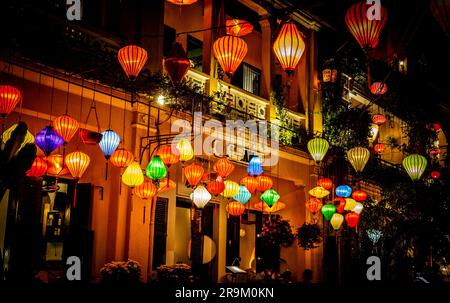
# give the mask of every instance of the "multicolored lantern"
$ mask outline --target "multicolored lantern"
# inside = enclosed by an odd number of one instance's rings
[[[79,129],[79,125],[78,121],[67,114],[57,117],[52,123],[54,128],[58,133],[64,140],[65,143],[68,143],[73,137],[78,130]]]
[[[122,182],[126,185],[132,188],[140,185],[145,182],[144,181],[144,176],[141,168],[138,162],[134,161],[127,167],[122,175]]]
[[[371,93],[375,95],[383,95],[387,93],[388,88],[386,83],[379,82],[375,82],[371,84],[370,89]]]
[[[161,147],[160,147],[156,153],[160,157],[164,164],[168,167],[176,163],[180,160],[180,153],[178,149],[174,146],[170,145],[165,145]]]
[[[258,181],[257,189],[259,192],[263,192],[273,187],[273,180],[269,176],[263,175],[261,175],[256,177],[257,183]]]
[[[342,225],[344,221],[344,216],[338,213],[334,213],[331,218],[330,223],[333,229],[335,230],[339,230]]]
[[[416,181],[420,179],[425,170],[427,166],[427,162],[426,158],[420,155],[416,154],[411,154],[403,159],[402,164],[408,174],[413,181]]]
[[[387,121],[386,116],[382,114],[377,114],[372,117],[372,122],[377,125],[382,125],[386,123]]]
[[[224,36],[216,40],[213,45],[213,51],[215,56],[223,70],[227,76],[231,77],[237,69],[243,60],[246,55],[248,50],[247,43],[243,39],[233,36]]]
[[[242,203],[242,204],[246,204],[251,197],[251,194],[245,186],[241,185],[240,184],[238,194],[236,194],[233,198],[233,199]]]
[[[203,185],[199,185],[193,192],[190,196],[191,199],[196,206],[196,207],[201,209],[205,207],[207,203],[211,200],[212,196],[211,195],[208,191]]]
[[[176,146],[179,152],[180,160],[183,163],[190,160],[194,157],[194,151],[192,147],[191,143],[188,138],[182,138],[177,144],[177,146]]]
[[[221,180],[213,180],[208,183],[206,187],[209,192],[213,195],[217,196],[225,191],[225,183]]]
[[[225,182],[224,180],[225,186],[225,190],[220,194],[226,198],[233,198],[239,191],[239,184],[235,182],[230,180],[226,180]]]
[[[344,210],[347,211],[351,211],[356,207],[357,203],[357,201],[351,198],[345,198],[346,203],[345,204]]]
[[[99,143],[100,148],[106,160],[108,160],[120,144],[120,137],[117,133],[110,129],[103,131],[101,140]]]
[[[233,201],[227,204],[229,205],[226,206],[226,210],[231,216],[235,216],[237,217],[242,215],[245,211],[245,207],[242,203],[235,201]]]
[[[336,212],[340,213],[341,214],[345,212],[346,199],[345,199],[341,197],[338,197],[333,200],[333,203],[336,207]]]
[[[357,190],[353,192],[351,196],[352,196],[352,198],[359,202],[365,201],[367,198],[367,193],[365,191],[361,190]]]
[[[27,176],[30,177],[39,177],[45,174],[45,173],[47,169],[47,163],[44,159],[40,157],[36,157],[33,162],[31,167],[26,173]]]
[[[254,194],[258,186],[258,179],[254,177],[250,176],[245,176],[247,177],[242,178],[240,182],[240,184],[245,186],[251,194]],[[270,188],[265,189],[266,190]],[[258,176],[261,177],[263,176]]]
[[[226,20],[226,31],[228,35],[240,37],[245,36],[249,34],[253,31],[253,25],[249,22],[244,20],[234,19],[228,19],[230,20]]]
[[[277,37],[274,42],[273,47],[274,52],[284,71],[289,75],[293,73],[297,66],[304,52],[305,48],[305,44],[301,35],[296,25],[293,20],[289,20],[283,24]]]
[[[234,171],[235,167],[231,161],[226,157],[223,157],[216,162],[213,167],[214,170],[220,177],[225,178],[227,177]]]
[[[320,211],[323,205],[323,203],[318,198],[312,197],[306,202],[305,206],[312,214],[316,214],[319,210]]]
[[[327,178],[321,178],[317,180],[317,185],[327,190],[331,189],[333,187],[333,183],[331,179]]]
[[[322,161],[326,154],[329,148],[329,144],[327,140],[320,138],[313,138],[315,139],[311,139],[307,144],[307,147],[309,152],[311,156],[316,162],[316,163],[320,163]]]
[[[80,179],[86,170],[89,165],[90,161],[90,157],[86,154],[80,151],[76,151],[66,155],[65,162],[66,165],[68,169],[72,176],[76,179]]]
[[[374,152],[378,154],[382,154],[383,153],[385,149],[385,145],[383,143],[379,143],[375,145],[374,148]]]
[[[352,190],[350,186],[346,185],[341,185],[337,187],[335,191],[336,195],[336,196],[346,198],[351,196],[352,192]]]
[[[112,154],[109,160],[113,165],[117,167],[122,168],[126,167],[133,162],[134,158],[134,154],[129,151],[128,151],[124,148],[117,148]]]
[[[316,186],[318,187],[315,187],[308,192],[310,196],[317,197],[315,198],[321,199],[329,195],[330,193],[329,191],[320,186]]]
[[[188,183],[191,187],[195,187],[199,183],[202,178],[204,171],[203,167],[194,163],[192,163],[192,164],[184,168],[184,174]]]
[[[146,175],[152,180],[156,181],[166,177],[167,173],[167,170],[164,164],[159,155],[155,155],[148,164],[146,168]]]
[[[356,147],[347,151],[347,158],[355,170],[355,171],[359,173],[362,172],[370,157],[370,152],[367,148],[361,147]]]
[[[14,109],[21,100],[22,98],[22,94],[20,90],[13,86],[7,85],[0,85],[0,118],[6,118]]]
[[[137,78],[140,72],[146,63],[147,61],[148,55],[146,50],[138,46],[134,45],[129,45],[120,49],[118,53],[118,58],[119,62],[128,78],[133,80],[133,79]]]
[[[46,126],[45,128],[38,132],[35,136],[35,144],[43,151],[46,156],[49,156],[51,152],[52,152],[59,147],[64,143],[64,139],[54,130],[52,126]]]
[[[148,181],[146,181],[143,183],[133,188],[132,193],[138,197],[145,200],[152,198],[157,194],[157,189],[156,185],[152,182]]]
[[[164,60],[164,67],[172,82],[172,83],[177,84],[181,83],[188,71],[190,66],[190,62],[182,45],[178,42],[174,42],[167,56]]]
[[[270,190],[266,190],[261,196],[261,200],[269,206],[271,207],[275,203],[280,199],[280,195],[273,189],[268,189]]]
[[[260,157],[255,155],[254,157],[253,155],[249,162],[247,167],[247,171],[249,175],[254,177],[257,176],[261,175],[263,173],[262,162],[260,158]]]
[[[349,213],[345,215],[345,219],[347,223],[348,227],[352,228],[356,228],[359,222],[360,215],[356,213],[352,212]]]
[[[333,215],[336,211],[336,207],[332,204],[326,204],[325,206],[324,204],[321,210],[321,211],[325,219],[328,221],[332,218]]]

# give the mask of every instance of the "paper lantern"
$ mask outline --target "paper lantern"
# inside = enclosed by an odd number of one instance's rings
[[[366,230],[368,237],[375,245],[378,242],[382,235],[382,232],[378,230],[372,229],[368,229],[370,230]]]
[[[192,163],[192,164],[184,168],[184,174],[186,178],[186,179],[191,187],[195,187],[200,181],[203,176],[204,172],[204,171],[203,167],[194,163]]]
[[[120,49],[118,53],[118,58],[119,62],[128,78],[133,79],[137,78],[137,77],[147,61],[148,55],[146,50],[138,46],[134,45],[129,45]]]
[[[103,131],[101,142],[100,140],[99,145],[105,158],[108,160],[117,148],[120,142],[120,137],[117,133],[110,129]]]
[[[47,161],[40,157],[36,157],[33,162],[31,167],[26,173],[27,176],[32,177],[39,177],[45,174],[45,173],[47,169]]]
[[[161,147],[160,147],[156,153],[160,157],[164,164],[168,167],[176,163],[180,160],[180,153],[176,146],[169,145],[165,145]]]
[[[249,162],[247,167],[247,171],[249,175],[254,177],[257,176],[261,175],[263,173],[262,162],[259,156],[252,156],[252,157]]]
[[[259,211],[263,210],[261,211],[268,213],[274,213],[283,210],[286,206],[286,204],[282,202],[278,201],[274,203],[271,207],[266,204],[262,201],[259,201],[253,205],[253,208]]]
[[[345,198],[346,203],[345,204],[344,210],[347,211],[351,211],[355,208],[357,204],[356,200],[355,200],[351,198]]]
[[[126,167],[133,162],[134,158],[134,154],[124,148],[117,148],[112,154],[109,160],[113,165],[117,167],[122,168]]]
[[[370,89],[371,93],[375,95],[383,95],[387,92],[388,88],[386,83],[376,82],[375,82],[371,84]]]
[[[239,191],[239,184],[235,182],[230,180],[226,180],[225,182],[224,180],[225,186],[225,190],[220,194],[223,196],[227,198],[231,198],[235,196]]]
[[[47,172],[49,174],[59,176],[69,173],[67,166],[63,167],[64,159],[62,155],[60,154],[52,154],[47,157],[47,165],[48,163]]]
[[[370,21],[367,17],[367,15],[372,9],[376,9],[376,7],[367,5],[365,1],[359,2],[351,6],[346,12],[345,21],[348,28],[351,33],[363,49],[372,49],[376,47],[379,41],[379,36],[387,21],[387,10],[382,6],[380,6],[380,16],[379,20],[374,19]]]
[[[230,20],[226,20],[226,31],[228,35],[240,37],[245,36],[249,34],[253,31],[253,25],[249,22],[244,20],[234,19],[228,19]]]
[[[310,196],[311,195],[312,196],[320,199],[325,197],[329,195],[330,193],[330,192],[322,187],[318,186],[316,187],[315,187],[308,192]]]
[[[365,201],[367,198],[367,193],[365,191],[361,190],[357,190],[353,192],[351,196],[352,196],[352,198],[359,202]]]
[[[332,180],[328,178],[321,178],[317,181],[317,185],[327,190],[331,189],[333,186]]]
[[[172,45],[167,56],[164,60],[164,67],[168,75],[172,82],[172,83],[177,84],[181,83],[187,73],[190,66],[190,62],[183,47],[180,43],[176,42],[172,44]]]
[[[226,211],[232,216],[240,216],[244,213],[245,209],[245,207],[242,203],[235,201],[233,201],[229,203],[228,204],[226,207]]]
[[[312,197],[306,202],[306,204],[305,205],[310,212],[314,214],[321,210],[322,206],[323,206],[322,202],[318,198]]]
[[[80,151],[76,151],[66,155],[65,162],[66,165],[68,169],[72,176],[76,179],[80,179],[83,175],[89,165],[90,161],[90,157],[86,154]]]
[[[411,154],[403,159],[402,164],[408,174],[413,181],[416,181],[420,179],[425,170],[427,166],[427,162],[426,158],[420,155],[416,154]]]
[[[198,1],[199,0],[167,0],[168,2],[178,5],[190,5]]]
[[[141,168],[138,162],[134,161],[127,167],[122,175],[122,182],[126,185],[132,188],[140,185],[145,182],[144,181],[144,176]]]
[[[161,193],[175,188],[176,187],[176,183],[173,181],[167,178],[166,178],[159,180],[158,189],[158,193]]]
[[[214,54],[220,65],[225,73],[230,77],[232,76],[239,66],[247,53],[248,49],[246,42],[242,39],[234,36],[225,36],[220,38],[219,38],[214,42],[213,47]]]
[[[336,212],[343,214],[345,210],[346,201],[345,199],[341,197],[338,197],[333,200],[333,203],[336,207]]]
[[[21,100],[22,98],[22,94],[20,90],[13,86],[7,85],[0,85],[0,118],[6,118],[14,109]]]
[[[383,143],[379,143],[375,145],[374,148],[374,152],[378,154],[382,154],[383,153],[385,149],[385,145]]]
[[[357,202],[355,206],[352,210],[354,212],[358,214],[360,214],[362,211],[364,207],[362,203],[358,202]]]
[[[182,162],[188,161],[192,159],[194,156],[194,151],[192,147],[191,142],[186,138],[182,138],[177,144],[177,146],[176,146],[179,152],[180,160]]]
[[[293,73],[299,62],[305,49],[305,44],[301,35],[295,23],[291,19],[283,24],[279,33],[273,45],[274,52],[284,71],[289,75]]]
[[[268,176],[262,175],[256,177],[256,181],[258,182],[257,189],[258,191],[263,192],[273,187],[273,183],[272,179]]]
[[[325,204],[322,208],[321,210],[323,215],[325,219],[325,220],[330,221],[331,218],[336,211],[336,206],[335,206],[332,204]]]
[[[378,135],[379,130],[379,126],[375,124],[371,124],[369,135],[369,137],[368,138],[370,143],[374,142],[376,139]]]
[[[68,143],[73,137],[79,128],[79,122],[67,114],[63,115],[58,117],[54,120],[52,124],[54,128],[58,133],[64,140],[65,143]]]
[[[331,218],[330,223],[333,229],[336,230],[340,229],[344,221],[344,216],[338,213],[334,213]]]
[[[152,182],[148,181],[146,181],[143,183],[133,188],[132,193],[138,197],[145,200],[152,198],[157,194],[157,189],[156,185]]]
[[[54,130],[52,126],[46,126],[45,128],[38,132],[35,136],[35,143],[43,152],[46,156],[47,156],[56,149],[64,143],[64,139]]]
[[[0,135],[1,137],[0,144],[2,140],[4,145],[10,139],[13,134],[14,130],[15,132],[18,127],[20,132],[20,129],[27,128],[26,124],[24,122],[20,122],[14,124],[6,130],[1,134]],[[16,153],[18,153],[26,144],[30,144],[35,143],[35,138],[31,132],[27,129],[25,135],[21,144],[17,150]]]
[[[440,172],[435,170],[436,171],[432,171],[430,175],[431,175],[431,176],[434,180],[438,180],[440,178],[441,174]]]
[[[225,183],[221,180],[213,180],[208,183],[206,187],[207,189],[211,194],[216,196],[224,192],[225,188]]]
[[[210,201],[212,197],[210,193],[208,191],[203,185],[199,185],[193,192],[190,196],[191,199],[196,206],[196,207],[201,209]]]
[[[242,178],[240,182],[240,184],[245,186],[251,194],[254,194],[258,186],[258,179],[254,177],[250,176],[245,176],[247,177]],[[267,189],[269,189],[268,187]]]
[[[235,200],[242,203],[242,204],[246,204],[251,197],[251,193],[248,190],[244,185],[240,185],[239,188],[239,192],[232,198]]]
[[[269,206],[271,207],[275,203],[280,199],[280,195],[274,190],[272,189],[268,189],[270,190],[266,190],[261,196],[261,200]]]
[[[370,157],[370,152],[367,148],[361,147],[356,147],[347,151],[347,158],[355,170],[355,171],[359,173],[362,172]]]
[[[358,224],[360,216],[360,215],[353,212],[351,212],[345,215],[345,219],[347,223],[348,227],[352,228],[356,228]]]
[[[159,155],[155,155],[148,164],[146,168],[146,175],[152,180],[156,181],[166,177],[167,173],[167,170],[164,164]]]
[[[329,144],[325,139],[319,138],[313,138],[315,139],[311,139],[307,144],[307,147],[309,152],[311,156],[316,162],[316,163],[320,163],[322,161],[326,154],[329,148]]]
[[[387,120],[385,115],[381,114],[377,114],[372,117],[372,121],[374,124],[381,125],[385,124]]]
[[[225,157],[218,160],[213,167],[214,171],[221,177],[224,178],[228,176],[232,173],[235,168],[235,167],[231,161],[226,157]]]
[[[81,129],[80,127],[79,132],[79,136],[83,143],[87,145],[94,145],[98,144],[101,140],[102,138],[102,134],[97,132],[88,130],[86,129]]]
[[[336,195],[336,196],[346,198],[351,196],[352,192],[352,190],[350,186],[346,185],[341,185],[337,187],[335,191]]]

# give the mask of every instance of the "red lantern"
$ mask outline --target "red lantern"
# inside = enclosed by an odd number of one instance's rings
[[[221,180],[213,180],[208,183],[206,187],[209,192],[213,195],[217,196],[222,193],[225,189],[225,183]]]
[[[351,195],[353,199],[359,202],[365,201],[367,198],[367,193],[365,191],[361,190],[357,190],[353,192],[352,195]]]
[[[436,171],[432,171],[431,173],[431,177],[436,180],[438,180],[440,178],[441,174],[440,172],[435,170]]]
[[[259,175],[261,176],[257,176],[256,179],[258,183],[257,188],[258,191],[263,192],[273,187],[273,182],[271,178],[267,176],[263,175]]]
[[[75,134],[79,127],[79,122],[67,114],[63,115],[58,117],[53,121],[53,127],[64,140],[65,143],[68,143],[72,138]]]
[[[306,202],[306,206],[309,211],[314,214],[318,212],[322,207],[323,206],[322,202],[318,198],[312,197]]]
[[[327,190],[331,189],[333,186],[332,180],[328,178],[321,178],[317,181],[317,185],[322,187],[323,188]]]
[[[140,198],[146,200],[153,197],[157,194],[157,190],[158,190],[156,186],[153,182],[147,181],[140,185],[133,188],[133,194],[134,194]]]
[[[231,201],[226,207],[226,211],[232,216],[240,216],[244,213],[245,209],[245,207],[242,203],[235,201]]]
[[[360,216],[360,215],[354,212],[351,212],[345,215],[345,219],[347,223],[348,227],[352,228],[356,228],[358,224]]]
[[[191,187],[195,187],[200,181],[204,173],[204,168],[194,163],[184,168],[184,173],[186,178],[188,182]]]
[[[91,131],[86,129],[81,129],[80,128],[79,133],[80,138],[84,144],[89,145],[94,145],[98,144],[101,140],[102,138],[102,134],[98,132]]]
[[[230,77],[232,76],[243,60],[248,50],[247,44],[243,39],[233,36],[225,36],[216,40],[213,45],[213,49],[215,56],[217,59],[224,72]]]
[[[134,159],[134,154],[129,151],[123,148],[119,148],[114,151],[109,160],[113,165],[117,167],[124,168],[131,164],[132,163]]]
[[[156,154],[159,155],[164,164],[168,167],[178,162],[180,158],[180,154],[178,150],[175,146],[170,145],[166,145],[159,148]]]
[[[47,169],[47,163],[44,159],[40,157],[36,157],[33,162],[31,167],[26,173],[27,176],[32,177],[38,177],[44,175]]]
[[[381,125],[385,124],[387,120],[385,116],[381,114],[377,114],[372,117],[372,122],[377,125]]]
[[[383,95],[387,92],[388,88],[386,84],[384,83],[379,82],[375,82],[371,84],[370,89],[371,93],[375,95]]]
[[[226,21],[226,31],[228,35],[240,37],[240,36],[244,36],[250,34],[253,30],[253,26],[250,22],[243,20],[235,19],[231,19]]]
[[[254,194],[258,186],[258,182],[257,178],[251,176],[247,176],[243,178],[242,178],[240,182],[240,184],[245,186],[251,194]]]
[[[220,159],[215,163],[215,164],[213,168],[217,172],[220,177],[224,178],[228,176],[232,173],[235,168],[235,167],[231,161],[227,158],[225,157]]]
[[[138,46],[134,45],[130,45],[124,47],[119,50],[118,54],[118,58],[119,62],[128,78],[133,79],[137,78],[138,75],[146,63],[148,55],[146,50]]]
[[[333,200],[333,203],[336,207],[336,211],[341,214],[344,213],[345,209],[346,202],[345,198],[339,197],[338,197]]]
[[[187,73],[190,66],[190,62],[181,44],[177,42],[174,42],[170,50],[166,59],[164,59],[164,67],[172,82],[172,83],[177,84],[181,83],[183,79]]]
[[[385,145],[381,143],[379,143],[375,145],[374,148],[375,153],[380,154],[382,154],[383,153],[385,149]]]
[[[0,85],[0,118],[6,118],[14,109],[20,101],[22,97],[21,91],[13,86],[7,85]]]
[[[367,14],[371,12],[372,9],[376,9],[376,7],[367,5],[365,1],[363,2],[359,2],[353,5],[348,9],[346,13],[345,20],[347,27],[359,44],[363,49],[372,49],[376,47],[379,41],[379,36],[387,21],[387,11],[382,5],[380,8],[380,16],[379,20],[374,19],[370,21],[367,17]]]
[[[284,71],[289,75],[293,73],[299,62],[305,49],[305,44],[297,27],[293,21],[291,20],[284,23],[274,43],[273,48],[274,52]]]

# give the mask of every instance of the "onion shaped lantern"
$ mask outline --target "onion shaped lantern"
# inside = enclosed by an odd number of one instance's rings
[[[351,211],[356,207],[357,203],[357,201],[352,198],[345,198],[346,203],[345,204],[344,210],[347,211]]]
[[[416,181],[420,179],[425,170],[427,166],[427,162],[426,158],[420,155],[416,154],[411,154],[403,159],[402,164],[408,174],[413,181]]]
[[[146,50],[138,46],[134,45],[129,45],[120,49],[118,53],[118,58],[119,62],[125,73],[128,78],[133,80],[133,79],[137,78],[140,72],[146,63],[147,61],[148,55]]]
[[[69,173],[67,166],[63,166],[64,162],[64,157],[60,154],[52,154],[47,157],[47,165],[48,163],[47,172],[49,174],[59,176]]]
[[[245,207],[242,203],[235,201],[233,201],[229,203],[228,204],[226,207],[226,211],[232,216],[236,216],[236,217],[240,216],[244,213],[245,209]]]
[[[206,187],[207,189],[212,195],[217,196],[225,191],[225,183],[221,180],[213,180],[208,183]]]
[[[144,176],[141,168],[138,162],[134,161],[127,167],[122,175],[122,182],[126,185],[132,188],[140,185],[145,182],[144,181]]]
[[[177,144],[177,146],[176,146],[179,152],[180,160],[181,162],[185,162],[191,160],[194,156],[194,151],[192,147],[191,142],[186,138],[182,138]]]
[[[327,178],[321,178],[317,181],[317,185],[327,190],[331,189],[333,187],[333,183],[331,179]]]
[[[330,193],[329,191],[320,186],[316,186],[318,187],[315,187],[308,192],[309,194],[310,195],[319,199],[323,198],[329,195]]]
[[[259,156],[253,156],[250,160],[247,167],[247,171],[249,175],[254,177],[257,176],[261,175],[263,173],[262,162]]]
[[[143,183],[133,188],[132,193],[138,197],[144,200],[146,200],[150,198],[153,198],[157,193],[157,189],[156,185],[152,182],[148,181],[146,181]]]
[[[216,40],[213,45],[213,51],[215,56],[223,70],[227,75],[227,76],[231,77],[237,69],[243,60],[246,55],[248,50],[247,43],[243,39],[233,36],[224,36]]]
[[[346,185],[341,185],[337,187],[335,191],[336,195],[336,196],[346,198],[351,196],[352,192],[352,190],[350,186]]]
[[[230,180],[226,180],[225,182],[224,180],[225,186],[225,190],[220,194],[226,198],[232,198],[239,193],[239,184],[235,182]]]
[[[33,162],[31,167],[26,173],[27,176],[30,177],[39,177],[45,174],[45,173],[47,169],[47,163],[44,159],[40,157],[36,157]]]
[[[377,125],[382,125],[386,123],[387,121],[386,116],[382,114],[377,114],[372,117],[372,122]]]
[[[179,151],[175,146],[169,145],[165,145],[161,147],[160,147],[156,153],[160,157],[164,164],[168,167],[176,163],[180,160],[180,155]]]
[[[257,188],[258,191],[263,192],[273,187],[273,181],[271,177],[263,175],[259,175],[261,176],[257,176],[256,179],[258,183]]]
[[[346,199],[345,199],[341,197],[338,197],[334,199],[333,202],[336,207],[336,212],[341,214],[345,212]]]
[[[134,154],[129,151],[123,148],[117,148],[112,154],[109,160],[113,165],[117,167],[122,168],[126,167],[133,162],[134,158]]]
[[[375,145],[374,148],[374,152],[378,154],[382,154],[385,150],[385,145],[383,143],[379,143]]]
[[[195,187],[199,183],[203,176],[204,172],[204,171],[203,167],[194,163],[192,163],[192,164],[184,168],[184,174],[188,183],[191,187]]]
[[[352,212],[349,213],[345,215],[345,219],[347,223],[348,227],[352,228],[356,228],[358,224],[360,216],[359,214]]]
[[[261,200],[269,206],[271,207],[275,203],[280,199],[280,195],[274,190],[272,189],[268,189],[270,190],[266,190],[261,196]]]
[[[352,210],[354,212],[358,214],[360,214],[362,211],[364,207],[362,203],[358,202],[357,202],[355,206]]]
[[[155,155],[148,164],[146,168],[146,175],[152,180],[156,181],[166,177],[167,173],[167,170],[163,162],[160,157],[161,156]]]
[[[332,218],[333,215],[336,211],[336,207],[332,204],[327,204],[322,207],[321,211],[325,219],[328,221]]]
[[[78,130],[79,129],[79,125],[78,121],[67,114],[58,117],[54,120],[52,124],[54,128],[58,133],[64,140],[65,143],[68,143],[73,137]]]
[[[284,71],[289,75],[293,73],[297,66],[304,52],[305,48],[305,44],[301,35],[295,23],[291,19],[283,24],[277,37],[273,44],[273,48],[274,52]]]
[[[318,198],[312,197],[305,204],[307,208],[312,214],[316,214],[319,210],[320,211],[323,205],[323,203]]]
[[[223,178],[225,178],[227,177],[234,171],[235,167],[231,161],[227,158],[225,157],[218,160],[213,167],[214,171],[216,171],[219,176]]]
[[[230,20],[226,20],[226,31],[228,35],[240,37],[245,36],[249,34],[253,31],[253,25],[249,22],[244,20],[234,19],[228,19]]]
[[[89,165],[90,161],[90,157],[86,154],[80,151],[76,151],[66,155],[65,159],[65,163],[68,169],[72,176],[76,179],[80,179],[83,175]]]
[[[239,187],[239,192],[232,198],[235,200],[242,203],[242,204],[246,204],[251,197],[251,194],[245,186],[241,185]]]
[[[32,133],[28,130],[26,125],[23,121],[18,123],[14,124],[6,130],[1,135],[1,137],[0,144],[3,140],[3,144],[7,144],[6,143],[11,137],[16,130],[19,132],[23,132],[24,129],[26,129],[26,132],[22,142],[16,152],[17,154],[26,144],[30,144],[35,143],[35,138]]]
[[[64,143],[64,139],[54,130],[52,126],[46,126],[45,128],[38,132],[35,136],[35,144],[43,151],[46,156],[49,156],[51,152],[52,152],[59,147]]]
[[[117,133],[110,129],[103,131],[101,140],[99,143],[100,148],[105,158],[108,160],[117,148],[119,145],[120,141],[120,137]]]
[[[203,185],[199,185],[193,192],[190,196],[191,199],[196,206],[196,207],[201,209],[205,207],[207,203],[211,200],[212,196],[211,195],[208,191]]]
[[[327,140],[320,138],[313,138],[315,139],[311,139],[307,144],[307,147],[309,152],[311,156],[316,162],[316,163],[320,163],[322,161],[326,154],[329,148],[329,144]]]
[[[355,170],[355,171],[359,173],[362,172],[370,157],[370,152],[367,148],[361,147],[356,147],[347,151],[347,158]]]
[[[344,217],[343,215],[338,213],[334,213],[331,218],[330,223],[333,229],[335,230],[339,230],[342,225],[344,221]]]
[[[359,202],[365,201],[367,198],[367,193],[365,191],[361,190],[357,190],[353,192],[351,196],[353,199]]]
[[[250,176],[245,176],[247,177],[242,178],[240,182],[240,184],[245,186],[251,194],[254,194],[258,186],[258,179],[254,177]],[[265,190],[269,189],[272,185],[269,188],[265,189]],[[262,177],[261,175],[260,177]]]
[[[370,89],[371,93],[375,95],[383,95],[387,93],[388,87],[386,83],[379,82],[375,82],[371,84]]]
[[[175,42],[169,51],[168,55],[164,60],[164,67],[172,82],[172,83],[177,84],[181,83],[187,73],[190,66],[190,61],[187,56],[185,51],[180,43]]]
[[[20,90],[13,86],[7,85],[0,85],[0,118],[6,118],[14,109],[21,100],[22,98],[22,94]]]

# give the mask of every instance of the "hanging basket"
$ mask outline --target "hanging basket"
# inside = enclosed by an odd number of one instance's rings
[[[92,131],[85,129],[80,129],[79,132],[80,138],[84,144],[89,145],[94,145],[98,144],[101,140],[102,138],[102,134],[98,132]]]

